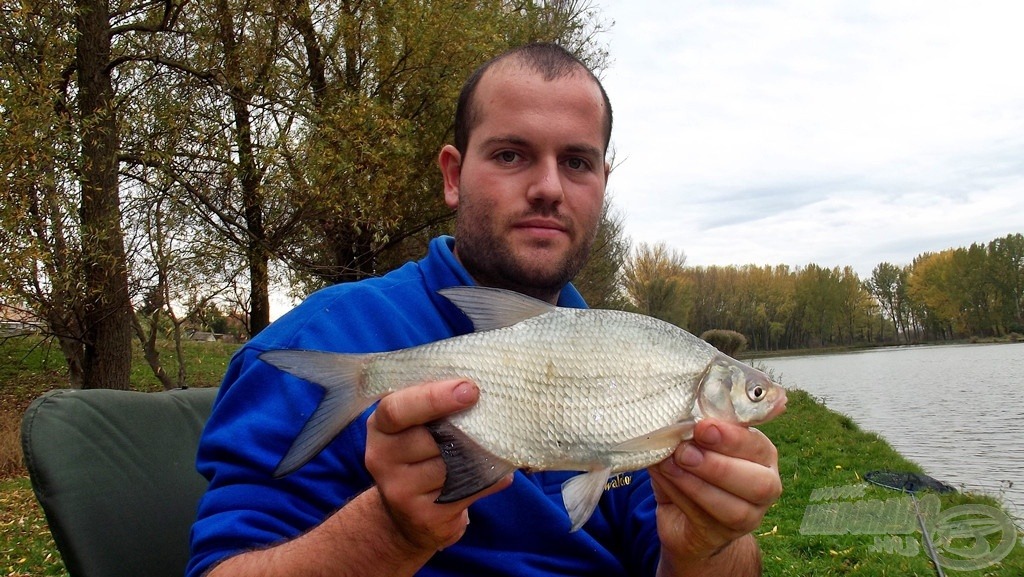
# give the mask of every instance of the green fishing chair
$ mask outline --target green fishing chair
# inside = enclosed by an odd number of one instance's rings
[[[71,577],[182,576],[188,559],[189,533],[199,498],[205,490],[206,481],[194,468],[198,440],[218,389],[194,388],[155,393],[106,390],[60,390],[47,393],[32,402],[22,421],[22,446],[33,489],[44,511],[55,542]]]

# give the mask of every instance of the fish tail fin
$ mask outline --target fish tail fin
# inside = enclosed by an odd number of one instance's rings
[[[275,350],[262,353],[260,359],[295,376],[319,385],[325,389],[324,397],[276,468],[273,474],[275,478],[284,476],[296,470],[314,457],[343,429],[372,404],[375,398],[366,398],[360,395],[364,378],[364,369],[370,355],[356,355],[300,350]]]
[[[455,502],[468,497],[493,485],[515,470],[515,465],[492,454],[471,439],[447,420],[440,420],[426,425],[439,448],[446,467],[446,476],[444,485],[436,501],[441,504]]]
[[[574,532],[580,529],[592,515],[597,506],[604,491],[605,485],[611,474],[611,467],[595,470],[579,474],[565,481],[562,486],[562,498],[572,525],[570,531]]]

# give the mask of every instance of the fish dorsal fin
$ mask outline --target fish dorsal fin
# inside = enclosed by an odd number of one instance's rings
[[[488,287],[472,286],[457,286],[438,290],[439,294],[448,299],[470,318],[476,332],[507,327],[524,320],[550,312],[558,308],[548,303],[513,291]]]
[[[571,523],[571,533],[579,530],[592,515],[598,504],[602,495],[607,481],[611,474],[611,466],[576,475],[563,483],[562,488],[563,502],[569,515]]]
[[[493,455],[445,419],[426,424],[439,448],[446,467],[446,480],[436,503],[452,503],[468,497],[493,485],[515,470],[514,465]]]
[[[696,422],[694,419],[685,419],[647,434],[624,442],[610,449],[616,452],[643,452],[669,448],[673,448],[683,441],[691,439]]]

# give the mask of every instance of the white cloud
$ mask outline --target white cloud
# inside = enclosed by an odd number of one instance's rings
[[[986,241],[1024,229],[1024,165],[1024,76],[1018,73],[1024,38],[1016,28],[1024,18],[1024,2],[816,2],[614,1],[602,3],[606,16],[616,21],[609,39],[613,65],[603,76],[616,113],[614,143],[619,164],[608,188],[627,215],[627,233],[637,241],[665,241],[689,254],[691,264],[792,264],[852,265],[863,275],[883,259],[902,265],[922,252]]]

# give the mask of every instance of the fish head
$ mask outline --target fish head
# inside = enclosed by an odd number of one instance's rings
[[[701,380],[697,402],[700,414],[704,416],[747,425],[755,425],[773,419],[785,410],[786,398],[785,388],[774,382],[763,372],[733,359],[726,355],[719,353],[713,359]]]

